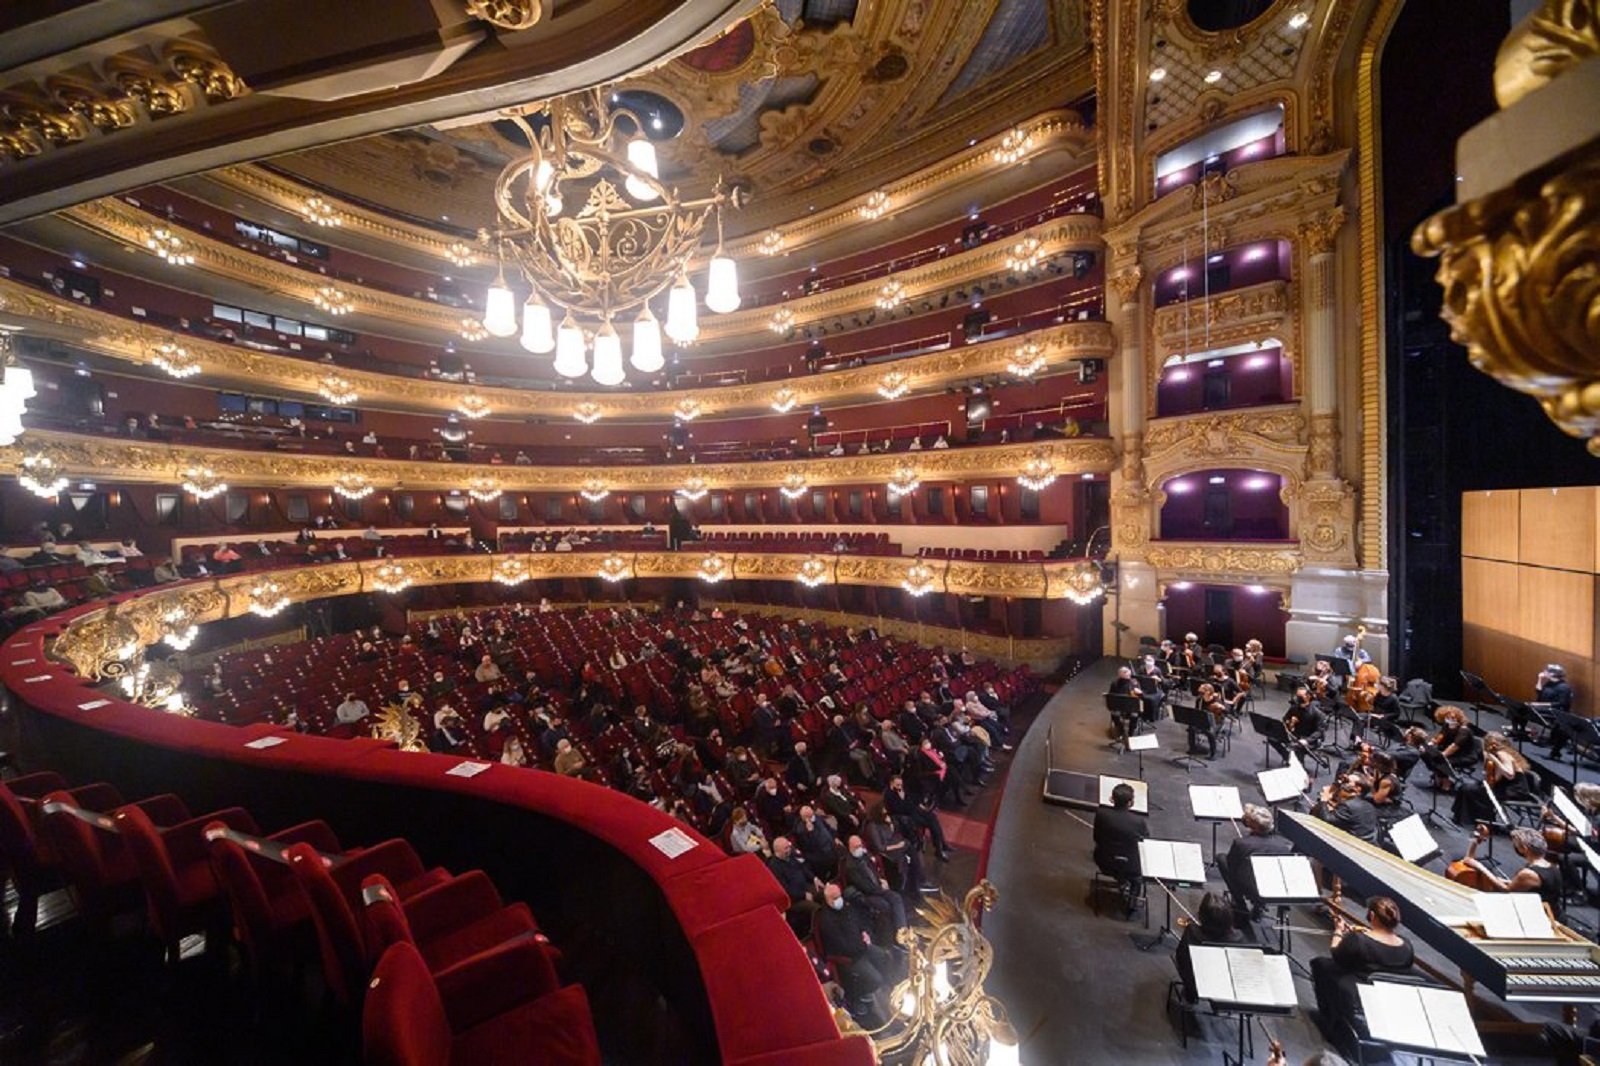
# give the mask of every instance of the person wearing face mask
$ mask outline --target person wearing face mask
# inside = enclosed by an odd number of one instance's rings
[[[814,807],[806,805],[799,808],[792,830],[792,836],[806,861],[818,876],[831,875],[836,868],[839,858],[839,840],[825,820],[817,816]]]
[[[922,865],[920,849],[912,846],[884,805],[878,802],[868,811],[863,832],[867,846],[882,862],[891,880],[902,895],[914,898],[919,891],[938,891],[934,887],[926,884]]]
[[[876,930],[875,939],[882,944],[895,944],[895,934],[906,925],[905,900],[890,888],[889,882],[880,875],[877,865],[860,836],[853,835],[848,838],[846,856],[841,866],[841,876],[847,900],[864,905],[873,917]]]
[[[875,941],[870,930],[870,917],[863,907],[846,900],[839,885],[830,883],[823,890],[824,906],[814,918],[825,955],[842,961],[841,979],[851,1000],[851,1013],[859,1019],[871,1019],[877,1013],[873,995],[893,980],[894,958],[889,951]]]
[[[769,827],[781,827],[788,821],[789,807],[784,794],[780,792],[776,777],[767,777],[762,783],[756,794],[755,800],[756,812],[761,820]]]
[[[770,855],[765,858],[766,865],[787,895],[790,902],[785,916],[799,937],[809,935],[822,890],[821,882],[812,873],[787,837],[779,836],[772,840]]]
[[[889,790],[884,796],[884,804],[904,833],[920,849],[921,832],[927,832],[931,837],[940,861],[948,861],[950,857],[942,827],[933,809],[931,796],[927,801],[920,800],[906,790],[903,776],[897,775],[891,778]]]

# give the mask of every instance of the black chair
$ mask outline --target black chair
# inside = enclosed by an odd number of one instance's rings
[[[1092,912],[1097,918],[1100,914],[1099,902],[1102,885],[1111,888],[1119,900],[1129,898],[1130,892],[1134,911],[1143,906],[1148,923],[1148,902],[1137,850],[1125,853],[1096,848],[1094,855],[1096,870],[1092,877],[1090,886]]]
[[[1420,712],[1426,721],[1431,721],[1434,710],[1439,706],[1433,697],[1433,687],[1430,682],[1420,678],[1414,678],[1407,682],[1402,691],[1396,697],[1407,725],[1414,724]]]

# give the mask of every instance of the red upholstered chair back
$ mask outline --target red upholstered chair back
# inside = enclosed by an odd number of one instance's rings
[[[245,850],[236,843],[223,837],[210,837],[212,828],[225,828],[221,822],[213,822],[206,826],[209,855],[214,873],[228,900],[236,934],[247,952],[259,963],[273,936],[272,909],[270,899]]]
[[[79,906],[91,919],[102,919],[108,916],[111,893],[128,880],[127,873],[116,860],[121,851],[119,841],[107,831],[98,830],[68,812],[44,813],[42,823],[58,857],[62,870],[71,884]],[[67,792],[53,792],[42,798],[41,807],[47,807],[54,803],[73,805],[73,797]]]
[[[35,878],[41,875],[47,863],[40,852],[40,842],[35,835],[27,813],[18,797],[8,788],[0,783],[0,862],[15,873],[18,878]]]
[[[181,907],[176,873],[158,829],[142,809],[130,806],[118,809],[112,817],[132,858],[147,896],[151,918],[157,934],[164,942],[179,938]]]
[[[392,884],[382,874],[374,874],[362,881],[362,924],[369,963],[375,966],[388,947],[396,943],[414,944],[415,940],[407,918]]]
[[[416,948],[408,943],[395,943],[383,953],[368,985],[362,1022],[365,1066],[448,1066],[451,1059],[453,1036],[445,1008],[426,965]]]
[[[306,843],[291,845],[286,852],[290,868],[307,901],[317,933],[327,984],[343,1004],[353,1006],[360,1002],[368,970],[362,934],[345,896],[324,865],[319,854]]]

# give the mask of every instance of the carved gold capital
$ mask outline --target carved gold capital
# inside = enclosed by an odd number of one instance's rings
[[[1140,266],[1135,265],[1117,272],[1108,278],[1108,283],[1123,305],[1133,302],[1137,295],[1145,273]]]
[[[1348,218],[1344,206],[1337,206],[1332,209],[1315,217],[1301,222],[1297,229],[1299,242],[1310,256],[1328,254],[1333,251],[1338,233]]]
[[[473,17],[489,23],[497,28],[509,31],[519,31],[532,28],[539,22],[543,14],[543,5],[537,0],[467,0],[466,13]]]

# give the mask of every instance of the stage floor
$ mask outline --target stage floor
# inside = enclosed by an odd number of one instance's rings
[[[1041,712],[1015,754],[996,824],[988,871],[1000,897],[984,924],[996,954],[988,987],[1006,1006],[1023,1041],[1022,1060],[1026,1066],[1060,1066],[1077,1063],[1216,1063],[1237,1038],[1232,1023],[1202,1018],[1200,1038],[1191,1035],[1187,1052],[1165,1008],[1168,984],[1176,977],[1171,938],[1148,952],[1138,951],[1129,936],[1145,934],[1144,922],[1091,913],[1088,888],[1092,874],[1090,811],[1045,803],[1041,794],[1046,767],[1137,777],[1137,756],[1111,750],[1103,696],[1118,663],[1106,658],[1059,690]],[[1152,837],[1198,841],[1211,858],[1211,829],[1191,816],[1187,784],[1238,785],[1245,802],[1262,802],[1255,774],[1263,764],[1262,742],[1245,726],[1228,753],[1187,772],[1172,761],[1186,746],[1185,729],[1167,718],[1155,727],[1161,749],[1144,753],[1144,776],[1150,787]],[[1328,1045],[1310,1017],[1314,998],[1305,971],[1295,968],[1301,1007],[1292,1017],[1269,1019],[1267,1025],[1285,1044],[1291,1064]],[[1444,857],[1428,865],[1437,872],[1464,852],[1469,835],[1449,822],[1449,796],[1443,796],[1437,837]],[[1536,1040],[1486,1040],[1493,1063],[1549,1062]],[[1297,933],[1291,952],[1301,964],[1327,950],[1326,939]],[[1285,693],[1258,693],[1256,710],[1277,716],[1287,707]],[[1329,928],[1329,922],[1308,907],[1296,907],[1290,920],[1295,926]],[[1502,1001],[1485,993],[1474,1010],[1482,1016],[1509,1018]],[[1425,811],[1430,797],[1420,770],[1409,789],[1414,805]],[[1529,1021],[1555,1020],[1557,1011],[1516,1006],[1514,1017]],[[1151,933],[1161,926],[1165,897],[1151,887]],[[1202,889],[1177,889],[1177,897],[1193,909]],[[1503,838],[1496,843],[1495,857],[1507,862],[1511,851]],[[1225,852],[1233,831],[1224,825],[1216,839]],[[1255,1062],[1264,1062],[1267,1050],[1257,1031]],[[1221,891],[1221,880],[1209,869],[1208,889]],[[1419,958],[1444,965],[1419,943]],[[1578,916],[1593,921],[1595,912],[1584,907]],[[1046,749],[1053,730],[1053,758]],[[1496,725],[1486,713],[1483,726]]]

